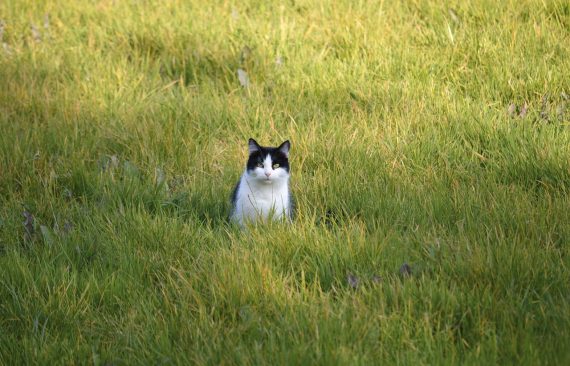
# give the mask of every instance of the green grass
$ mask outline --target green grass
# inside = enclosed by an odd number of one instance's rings
[[[0,59],[0,364],[315,364],[328,365],[383,364],[560,365],[570,363],[570,31],[570,6],[566,0],[452,2],[420,1],[295,1],[267,4],[263,1],[67,1],[0,1],[0,18],[5,22]],[[292,226],[268,225],[241,231],[226,222],[229,195],[245,164],[249,136],[267,145],[291,139],[292,186],[298,202],[298,218]],[[236,69],[246,70],[251,85],[241,88]],[[411,277],[398,274],[404,261],[412,265]],[[26,233],[23,211],[35,217]],[[349,273],[360,279],[356,289],[348,283]],[[33,37],[31,22],[41,36]]]

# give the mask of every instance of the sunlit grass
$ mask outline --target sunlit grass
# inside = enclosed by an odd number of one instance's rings
[[[570,6],[565,1],[395,2],[338,1],[246,2],[129,1],[67,2],[17,0],[0,2],[3,28],[0,53],[0,364],[391,364],[564,364],[570,361],[569,253],[570,237]],[[275,224],[242,231],[227,224],[229,194],[244,167],[249,136],[266,145],[291,140],[292,187],[298,204],[297,222],[290,226]],[[248,87],[240,85],[238,68],[247,73]],[[402,263],[411,265],[411,277],[400,274]]]

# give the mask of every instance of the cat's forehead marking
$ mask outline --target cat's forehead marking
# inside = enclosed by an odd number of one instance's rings
[[[272,165],[272,161],[271,156],[270,154],[267,154],[264,160],[264,165],[266,166],[270,166]]]

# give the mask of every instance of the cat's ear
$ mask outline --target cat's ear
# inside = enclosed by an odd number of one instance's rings
[[[288,157],[289,157],[290,144],[291,143],[287,140],[281,144],[278,148],[278,150],[284,154]]]
[[[251,154],[257,151],[261,151],[261,146],[252,138],[250,138],[248,142],[249,154]]]

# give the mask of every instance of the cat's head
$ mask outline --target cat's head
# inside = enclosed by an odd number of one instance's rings
[[[250,138],[248,143],[249,155],[246,170],[249,179],[257,181],[266,184],[282,183],[287,181],[289,177],[289,158],[290,142],[286,141],[277,147],[261,147],[254,139]]]

